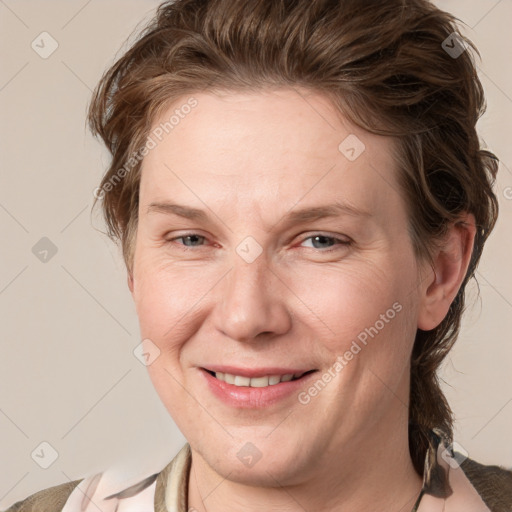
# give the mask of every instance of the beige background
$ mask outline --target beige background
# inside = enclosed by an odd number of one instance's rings
[[[0,71],[1,141],[0,225],[2,234],[0,276],[1,346],[0,369],[0,509],[40,489],[109,468],[123,468],[125,476],[160,470],[185,442],[158,399],[144,367],[131,353],[140,341],[135,311],[126,284],[124,267],[118,250],[101,232],[100,215],[90,216],[94,190],[109,159],[106,153],[85,129],[85,112],[92,88],[138,22],[149,15],[159,2],[137,0],[28,1],[0,0],[1,67]],[[481,77],[488,97],[488,112],[480,123],[481,136],[502,161],[497,187],[502,215],[488,244],[478,275],[482,300],[476,301],[476,286],[471,287],[470,304],[461,337],[442,373],[446,391],[457,416],[456,440],[475,460],[512,466],[512,378],[510,374],[512,355],[512,273],[510,255],[512,251],[512,151],[510,142],[512,110],[511,42],[512,1],[508,0],[438,0],[438,5],[460,17],[468,26],[465,31],[482,51]],[[45,60],[31,48],[31,42],[45,30],[59,43],[56,51]],[[58,250],[45,264],[31,250],[42,237],[48,237]],[[41,443],[48,442],[59,456],[46,470],[36,463],[49,463],[52,450]]]

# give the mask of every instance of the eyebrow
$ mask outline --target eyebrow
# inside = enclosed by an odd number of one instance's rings
[[[345,203],[337,202],[326,206],[308,207],[294,210],[284,215],[279,222],[283,222],[285,226],[301,223],[311,222],[325,218],[340,217],[344,215],[367,218],[372,217],[372,213],[355,207]],[[209,221],[209,215],[203,210],[182,205],[165,202],[152,202],[147,208],[146,213],[160,213],[170,215],[174,215],[188,219],[203,222]]]

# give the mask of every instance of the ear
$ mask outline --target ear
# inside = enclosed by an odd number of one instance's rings
[[[445,317],[451,304],[456,296],[465,277],[471,258],[476,230],[475,219],[472,214],[464,214],[460,219],[451,225],[439,248],[433,258],[434,266],[430,268],[428,278],[424,280],[421,286],[421,294],[418,315],[418,328],[426,331],[431,330],[438,326]]]

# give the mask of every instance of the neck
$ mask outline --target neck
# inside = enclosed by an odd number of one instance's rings
[[[196,451],[192,450],[192,464],[189,478],[188,509],[200,512],[233,512],[241,510],[252,512],[264,510],[278,510],[286,512],[309,510],[321,512],[332,512],[342,510],[357,510],[361,512],[375,512],[385,510],[394,510],[402,512],[410,512],[416,502],[422,486],[422,479],[415,471],[410,457],[408,443],[407,416],[398,429],[396,422],[390,425],[395,428],[383,429],[380,422],[378,431],[365,434],[342,448],[325,454],[319,454],[312,469],[300,484],[289,485],[273,482],[266,486],[254,486],[229,480],[229,474],[224,478],[213,470]]]

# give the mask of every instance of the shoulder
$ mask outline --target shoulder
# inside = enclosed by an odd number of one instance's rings
[[[469,458],[463,461],[460,465],[466,476],[483,500],[492,512],[510,512],[512,509],[512,471],[496,465],[483,465]]]
[[[45,489],[41,490],[14,504],[4,512],[56,512],[62,510],[69,496],[82,479],[64,483]]]
[[[431,429],[424,471],[424,492],[427,498],[425,501],[432,501],[430,497],[443,499],[448,504],[455,506],[455,510],[462,510],[474,512],[512,512],[512,468],[506,468],[495,465],[484,465],[468,457],[467,453],[459,453],[457,444],[442,429]]]
[[[186,485],[190,461],[190,450],[188,442],[173,459],[164,467],[155,473],[136,476],[126,477],[123,469],[119,474],[118,469],[112,469],[99,473],[94,473],[87,477],[57,485],[37,492],[20,501],[16,502],[3,512],[60,512],[91,511],[114,512],[121,507],[125,507],[136,510],[150,510],[153,504],[155,512],[164,512],[168,510],[165,503],[182,503],[186,496],[183,491]]]

